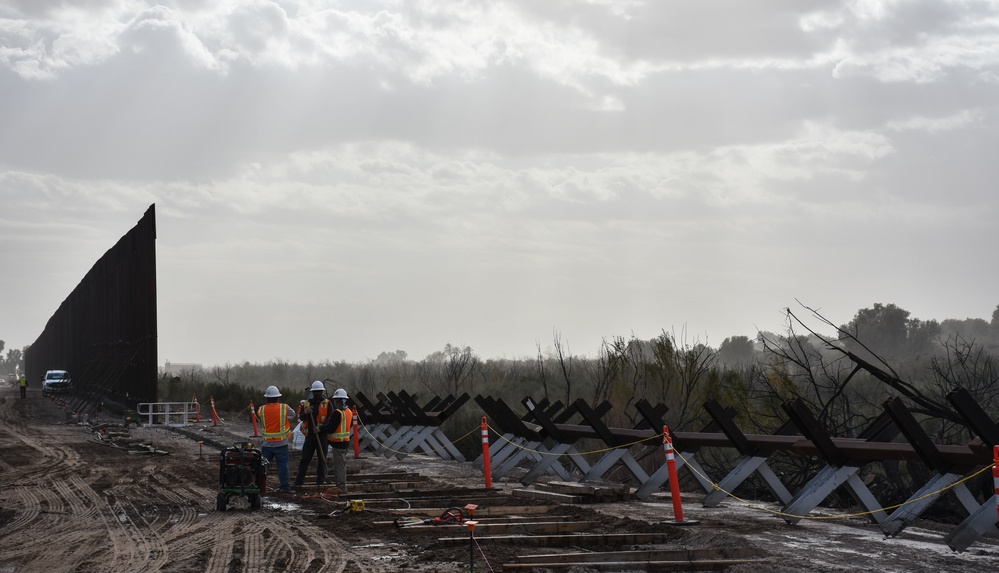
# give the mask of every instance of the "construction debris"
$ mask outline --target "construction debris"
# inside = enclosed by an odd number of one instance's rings
[[[130,426],[126,420],[125,425],[108,422],[95,423],[88,426],[87,431],[93,434],[95,440],[99,443],[113,447],[127,450],[129,454],[164,455],[169,455],[170,452],[158,449],[150,442],[135,441],[129,432]]]

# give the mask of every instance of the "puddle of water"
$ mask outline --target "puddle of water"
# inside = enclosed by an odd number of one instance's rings
[[[301,505],[297,503],[281,501],[277,502],[265,501],[262,505],[268,509],[283,511],[294,511],[301,510]]]
[[[399,546],[399,544],[393,543],[376,543],[372,544],[357,546],[353,546],[352,549],[364,549],[381,548]]]

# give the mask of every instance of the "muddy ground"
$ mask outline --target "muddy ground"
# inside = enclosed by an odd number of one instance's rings
[[[942,538],[951,528],[922,520],[896,538],[887,538],[869,521],[822,510],[821,520],[805,520],[792,527],[764,509],[734,500],[714,509],[701,508],[698,494],[683,494],[685,526],[673,525],[673,505],[663,493],[646,502],[556,504],[543,517],[522,517],[526,521],[593,521],[586,534],[661,533],[658,543],[599,546],[583,540],[567,547],[539,547],[493,534],[470,535],[466,525],[397,527],[393,521],[432,518],[442,509],[474,503],[481,508],[542,504],[513,495],[522,486],[514,480],[494,482],[492,492],[484,492],[483,476],[470,463],[446,462],[416,455],[398,461],[370,455],[349,459],[351,496],[339,496],[324,488],[306,487],[291,495],[265,494],[261,511],[251,511],[243,497],[234,500],[223,513],[216,510],[219,475],[219,451],[214,444],[229,444],[253,434],[249,422],[234,422],[225,416],[217,427],[209,421],[178,429],[111,426],[116,439],[92,431],[99,426],[74,419],[34,387],[22,401],[15,386],[0,380],[0,572],[102,572],[225,573],[287,571],[317,573],[406,572],[419,573],[468,571],[473,558],[475,571],[501,571],[520,556],[544,553],[650,549],[714,549],[753,555],[745,563],[725,567],[729,572],[912,571],[968,572],[994,569],[999,561],[999,539],[991,535],[960,554],[949,550]],[[577,565],[567,568],[535,568],[527,571],[585,573],[599,569]],[[392,473],[406,474],[389,492],[381,476]],[[347,513],[348,497],[365,501],[364,511]],[[615,571],[644,571],[641,567],[622,566]],[[275,475],[268,484],[276,490]]]

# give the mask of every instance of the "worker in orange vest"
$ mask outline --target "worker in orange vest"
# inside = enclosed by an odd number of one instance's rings
[[[277,400],[282,396],[277,386],[268,386],[264,394],[266,403],[258,408],[257,417],[263,427],[261,453],[264,460],[277,465],[280,488],[278,493],[291,493],[289,463],[289,438],[292,428],[291,423],[296,417],[295,411],[289,406]]]
[[[329,417],[329,423],[331,430],[328,436],[328,442],[332,452],[333,466],[333,477],[336,487],[343,493],[347,493],[346,480],[346,454],[352,434],[352,412],[347,406],[348,395],[343,388],[336,390],[332,397],[332,410]]]

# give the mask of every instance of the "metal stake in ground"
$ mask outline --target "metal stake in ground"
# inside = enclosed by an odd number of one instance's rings
[[[470,520],[465,522],[469,529],[470,537],[470,570],[469,568],[470,573],[474,573],[474,528],[478,521]]]

